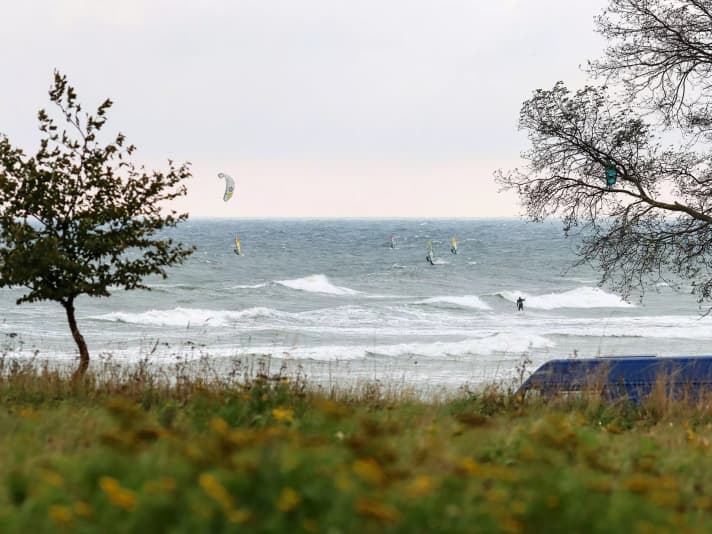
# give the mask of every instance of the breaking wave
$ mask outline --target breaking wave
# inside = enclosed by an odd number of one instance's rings
[[[599,288],[591,287],[581,287],[564,292],[539,295],[534,295],[516,291],[503,291],[497,294],[503,298],[514,303],[520,295],[525,301],[525,309],[528,307],[538,309],[547,310],[551,310],[559,308],[605,308],[609,307],[626,308],[636,307],[634,305],[625,301],[618,296],[606,292]]]
[[[326,275],[322,274],[315,274],[306,277],[288,280],[275,281],[278,284],[293,289],[309,292],[336,295],[353,295],[360,294],[360,292],[346,287],[336,286],[330,282]]]

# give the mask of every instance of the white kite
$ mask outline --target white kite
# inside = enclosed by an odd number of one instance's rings
[[[225,179],[225,190],[224,194],[223,199],[226,202],[233,196],[235,185],[234,179],[230,176],[224,173],[219,173],[218,176],[219,179]]]

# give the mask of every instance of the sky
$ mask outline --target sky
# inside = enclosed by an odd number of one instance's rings
[[[186,197],[175,202],[175,207],[197,217],[512,217],[522,212],[512,192],[501,192],[493,177],[494,170],[523,166],[519,156],[527,147],[526,134],[516,129],[520,106],[536,88],[551,88],[558,79],[575,88],[588,81],[580,66],[602,54],[605,42],[594,31],[593,19],[605,6],[605,0],[126,0],[3,0],[0,36],[0,129],[16,145],[32,153],[38,145],[37,110],[50,106],[47,94],[55,68],[68,77],[85,109],[94,108],[108,96],[114,101],[106,131],[123,132],[138,148],[136,159],[155,169],[165,168],[167,159],[191,162],[193,171]],[[225,204],[219,172],[231,174],[237,182],[235,197]]]

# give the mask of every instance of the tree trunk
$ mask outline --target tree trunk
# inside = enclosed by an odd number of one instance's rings
[[[80,355],[78,368],[74,371],[74,377],[80,377],[84,375],[88,368],[90,359],[88,349],[84,339],[78,328],[75,316],[75,311],[73,303],[73,299],[70,299],[62,304],[65,308],[70,329],[73,337],[78,347]]]

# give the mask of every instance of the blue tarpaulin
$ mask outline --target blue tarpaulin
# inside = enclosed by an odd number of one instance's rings
[[[653,391],[656,384],[673,397],[680,398],[685,395],[697,398],[712,391],[712,356],[679,356],[667,357],[645,356],[633,356],[629,357],[611,357],[587,359],[560,359],[547,362],[534,372],[522,385],[520,392],[537,391],[547,397],[584,391],[599,392],[604,398],[612,400],[626,398],[633,402],[638,402]]]

